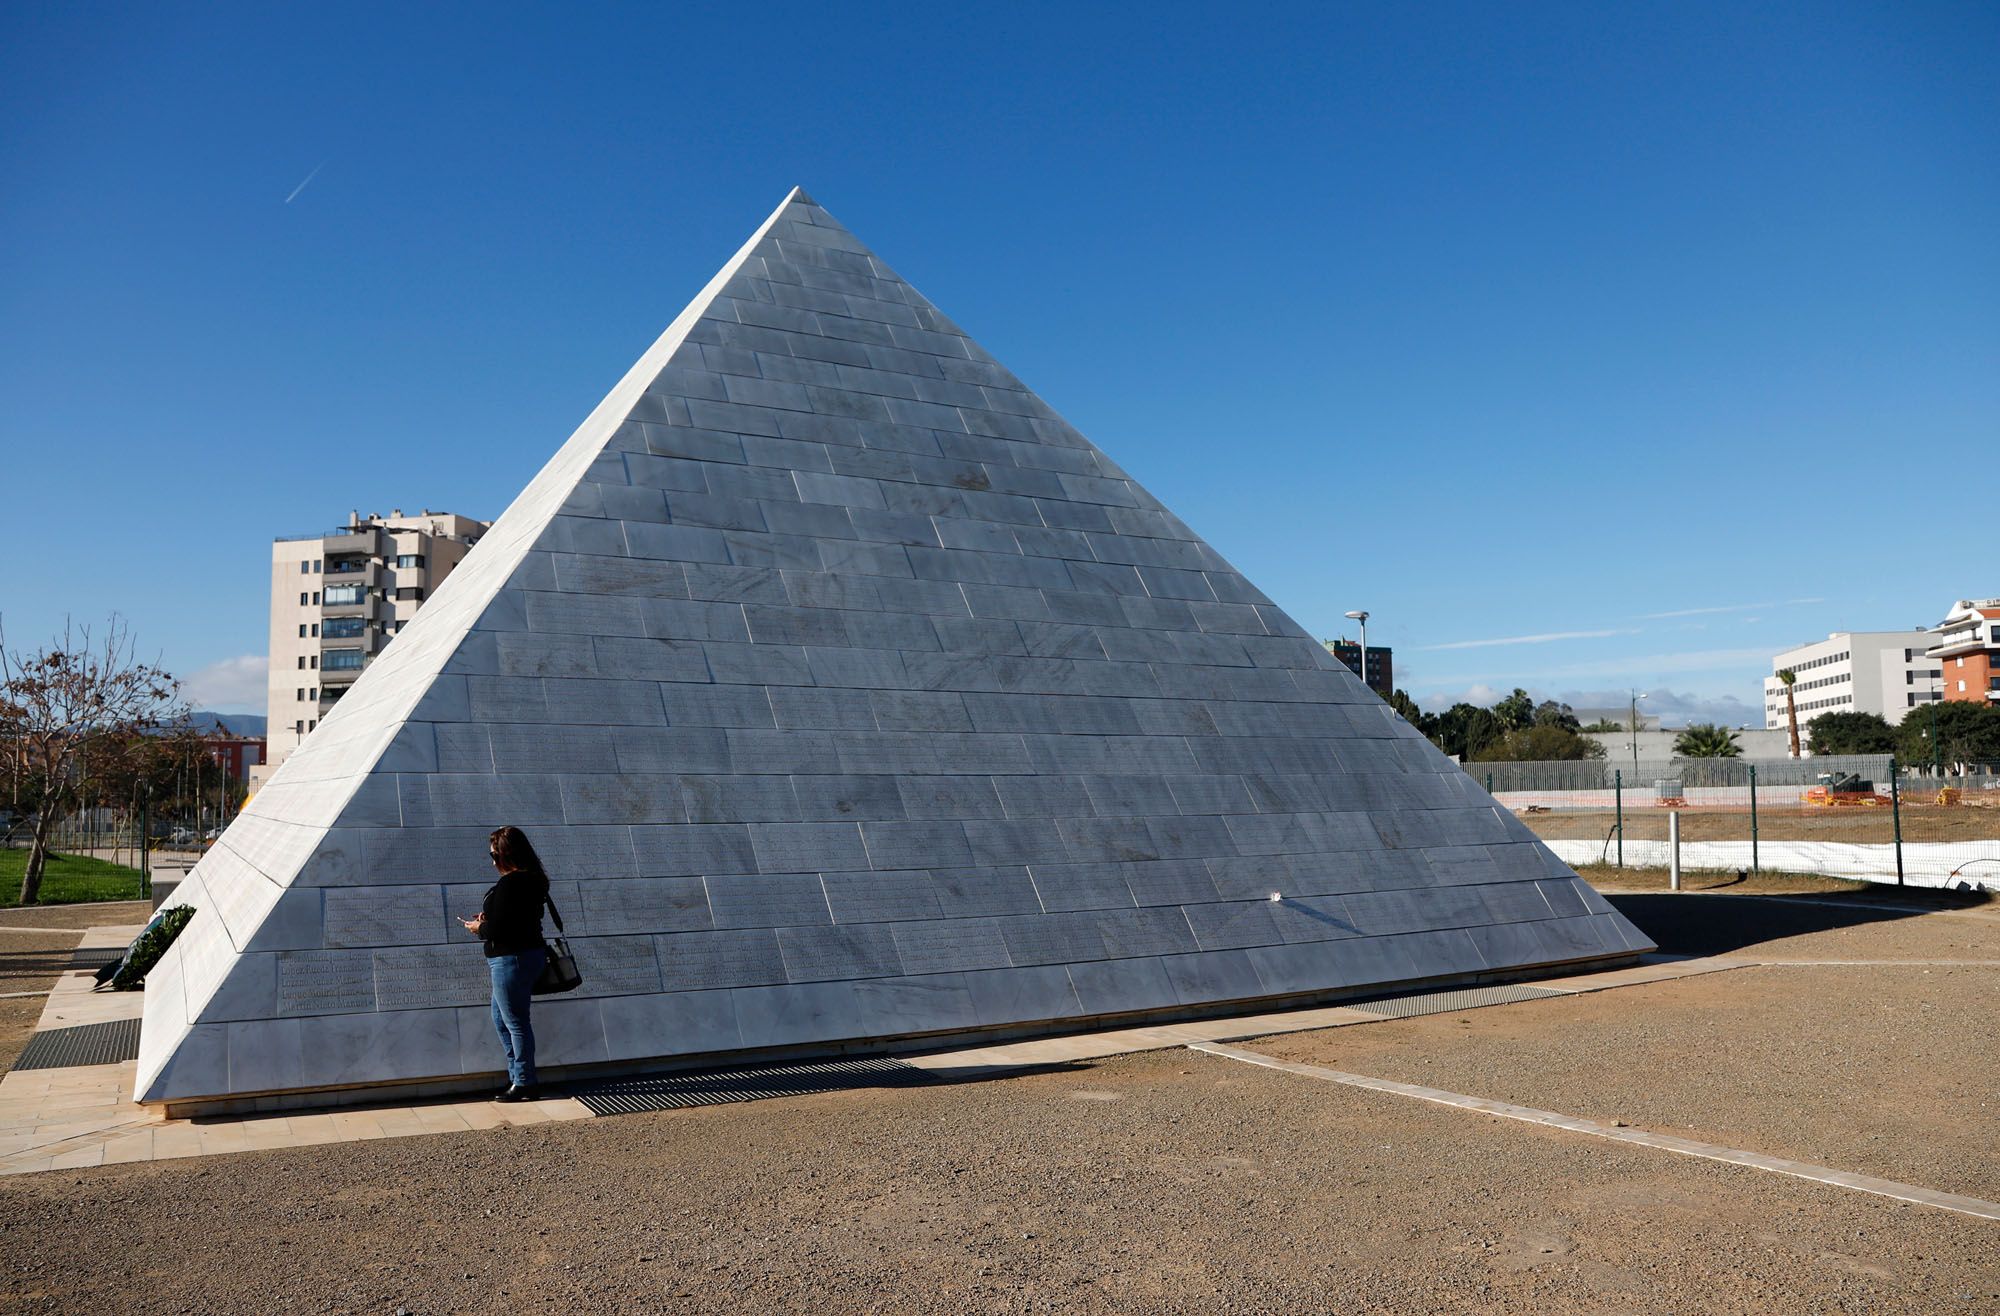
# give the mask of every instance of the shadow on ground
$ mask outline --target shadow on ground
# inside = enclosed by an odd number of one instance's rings
[[[1606,893],[1612,904],[1659,945],[1660,953],[1682,955],[1724,955],[1772,940],[1880,923],[1893,923],[1938,910],[1976,907],[1982,899],[1928,891],[1906,900],[1903,893],[1872,890],[1861,892],[1821,892],[1797,895],[1771,895]]]

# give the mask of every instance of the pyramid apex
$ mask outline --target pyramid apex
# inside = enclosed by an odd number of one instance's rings
[[[817,204],[802,186],[793,186],[785,201],[787,205],[795,203],[809,205]]]

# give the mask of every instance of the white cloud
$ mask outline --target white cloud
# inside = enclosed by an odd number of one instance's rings
[[[193,708],[224,712],[264,712],[267,702],[268,659],[263,654],[250,654],[221,660],[196,670],[183,681],[183,694]]]
[[[1771,651],[1767,648],[1722,648],[1604,658],[1545,667],[1524,668],[1519,667],[1422,678],[1427,686],[1446,689],[1478,682],[1513,679],[1524,685],[1536,682],[1555,686],[1562,678],[1579,679],[1597,678],[1650,683],[1665,675],[1728,670],[1734,668],[1768,669]]]
[[[1450,642],[1417,647],[1422,651],[1457,650],[1501,646],[1547,643],[1570,640],[1604,638],[1637,634],[1641,632],[1634,628],[1559,632]]]
[[[1792,598],[1781,602],[1760,602],[1745,604],[1704,606],[1640,614],[1636,616],[1642,620],[1663,620],[1708,615],[1750,612],[1770,608],[1816,604],[1826,602],[1822,597]]]
[[[1639,707],[1644,713],[1660,717],[1664,726],[1677,727],[1693,722],[1715,722],[1729,726],[1762,726],[1763,710],[1733,696],[1717,696],[1658,689],[1649,692]],[[1613,689],[1555,688],[1531,684],[1525,687],[1536,703],[1551,699],[1578,709],[1626,709],[1631,693],[1625,688]],[[1459,701],[1489,708],[1509,692],[1480,682],[1467,687],[1426,689],[1417,695],[1419,705],[1429,712],[1440,712]]]

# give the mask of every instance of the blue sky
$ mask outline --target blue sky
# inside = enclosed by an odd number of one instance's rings
[[[9,6],[0,12],[0,321],[9,347],[0,356],[0,614],[15,645],[114,610],[212,707],[261,711],[270,539],[397,506],[493,515],[793,183],[801,184],[1313,630],[1333,636],[1356,606],[1424,704],[1515,685],[1587,703],[1637,685],[1691,711],[1748,717],[1771,651],[1833,630],[1925,625],[1966,594],[1997,594],[1989,498],[2000,411],[2000,9],[1974,4],[1687,6],[829,6]]]

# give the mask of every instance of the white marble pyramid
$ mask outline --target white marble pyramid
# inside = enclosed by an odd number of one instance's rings
[[[535,1006],[544,1069],[1181,1011],[1632,955],[1650,943],[1228,563],[800,191],[793,193],[638,361],[193,871],[176,896],[200,911],[149,981],[136,1097],[168,1103],[466,1078],[500,1071],[479,947],[459,926],[491,879],[483,838],[497,824],[523,826],[549,865],[587,981],[580,993]],[[1247,446],[1224,478],[1267,479]]]

